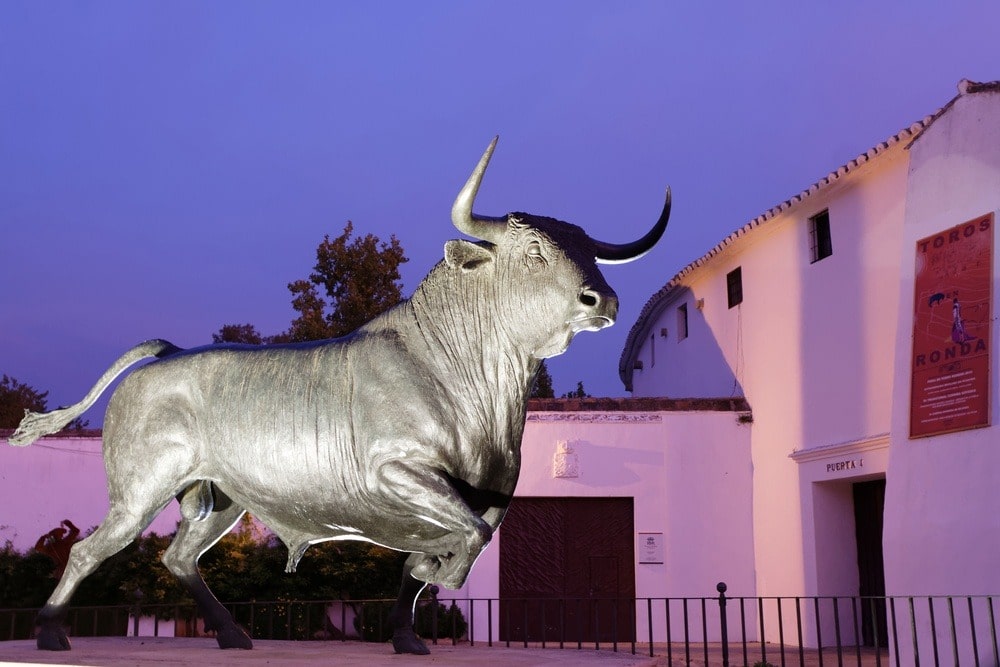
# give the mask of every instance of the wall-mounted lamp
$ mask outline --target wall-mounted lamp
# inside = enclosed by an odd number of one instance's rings
[[[705,298],[701,298],[696,300],[696,307],[699,311],[703,310],[705,303]]]

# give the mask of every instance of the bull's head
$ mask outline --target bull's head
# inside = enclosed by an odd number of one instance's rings
[[[456,199],[452,211],[453,224],[463,233],[488,243],[475,244],[464,241],[451,241],[446,246],[446,262],[470,271],[487,263],[500,262],[496,268],[508,277],[501,282],[516,292],[513,299],[503,299],[519,310],[508,314],[513,318],[533,320],[523,323],[535,336],[527,341],[535,358],[551,357],[563,352],[578,331],[597,331],[614,323],[618,308],[618,298],[597,267],[596,263],[625,263],[641,257],[651,249],[663,234],[669,218],[671,200],[669,187],[661,215],[651,230],[638,240],[628,244],[612,244],[592,239],[578,226],[550,218],[514,212],[503,217],[488,217],[474,214],[472,210],[475,198],[498,138],[494,138]]]

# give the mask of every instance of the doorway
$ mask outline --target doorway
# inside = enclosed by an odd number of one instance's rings
[[[634,640],[634,600],[635,594],[633,508],[633,498],[514,498],[500,530],[500,634],[503,641],[557,642]]]
[[[886,613],[884,564],[882,542],[886,482],[883,478],[869,481],[854,483],[852,487],[855,520],[859,582],[859,594],[861,598],[862,637],[864,646],[874,646],[877,638],[879,645],[885,647],[887,638],[887,620]]]

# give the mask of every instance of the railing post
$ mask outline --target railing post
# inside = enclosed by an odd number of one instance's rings
[[[139,623],[140,607],[144,594],[141,588],[137,587],[133,593],[134,604],[133,609],[133,637],[139,637]]]
[[[435,585],[428,586],[431,597],[431,601],[430,605],[431,609],[431,618],[432,640],[433,645],[438,645],[438,598],[439,588]]]
[[[717,590],[719,594],[720,620],[720,633],[723,667],[729,667],[729,661],[728,632],[726,609],[726,598],[725,593],[728,586],[723,582],[717,583]]]

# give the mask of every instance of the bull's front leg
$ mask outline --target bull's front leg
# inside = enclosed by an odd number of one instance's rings
[[[428,540],[424,554],[412,567],[411,577],[427,583],[437,583],[452,589],[459,588],[465,581],[476,559],[492,537],[493,528],[469,507],[450,482],[443,472],[427,464],[407,461],[393,461],[379,468],[379,482],[385,495],[397,499],[401,513],[412,516],[415,521],[426,523],[432,532],[442,531],[440,536]]]

